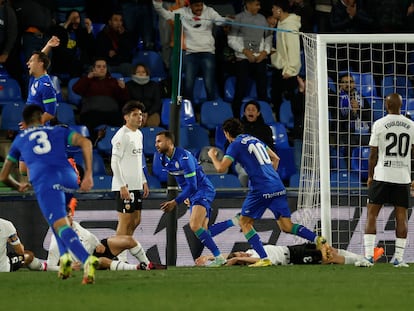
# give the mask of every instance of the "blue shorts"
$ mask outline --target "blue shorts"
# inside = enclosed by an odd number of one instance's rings
[[[53,223],[62,218],[67,216],[66,205],[67,205],[65,193],[68,192],[75,192],[79,187],[76,174],[72,167],[69,167],[62,171],[58,171],[50,172],[54,175],[45,173],[43,177],[38,180],[33,185],[39,205],[43,215],[50,226],[53,226]]]
[[[211,214],[211,209],[212,211],[211,204],[215,197],[215,191],[212,191],[208,189],[201,189],[196,192],[196,194],[190,197],[190,214],[192,211],[192,207],[195,205],[199,205],[203,206],[206,210],[206,218],[210,218]]]
[[[242,206],[241,215],[249,217],[255,219],[260,219],[263,215],[266,209],[270,209],[273,213],[277,221],[280,217],[291,218],[291,213],[286,194],[286,190],[272,193],[265,193],[257,191],[250,191],[247,196]]]

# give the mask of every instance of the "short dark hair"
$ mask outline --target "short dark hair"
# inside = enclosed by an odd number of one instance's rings
[[[274,0],[273,3],[274,6],[277,6],[281,8],[284,12],[288,12],[290,9],[289,0]]]
[[[27,105],[24,109],[22,114],[23,120],[26,124],[27,125],[29,125],[37,123],[41,124],[41,119],[44,112],[42,108],[42,107],[32,104],[31,105]]]
[[[135,74],[138,67],[143,67],[145,70],[148,76],[152,75],[151,74],[150,69],[146,64],[142,63],[138,63],[134,66],[133,73],[134,74]]]
[[[224,132],[225,131],[228,132],[230,136],[234,138],[243,133],[244,131],[243,125],[239,119],[235,118],[231,118],[224,121],[224,122],[222,127]]]
[[[50,64],[50,60],[47,54],[44,53],[40,51],[34,51],[32,55],[38,55],[38,60],[43,63],[43,67],[46,71],[49,68]]]
[[[171,140],[174,145],[175,143],[175,137],[173,133],[171,131],[165,130],[166,131],[162,131],[158,133],[157,134],[156,136],[162,135],[166,137],[166,138]]]
[[[123,116],[129,114],[136,109],[138,109],[142,112],[146,111],[145,110],[145,106],[141,102],[134,100],[128,100],[124,106],[123,105],[122,112]]]
[[[261,111],[261,107],[259,103],[258,102],[254,100],[251,100],[247,102],[244,107],[244,111],[245,111],[248,105],[254,105],[257,109],[259,113]]]

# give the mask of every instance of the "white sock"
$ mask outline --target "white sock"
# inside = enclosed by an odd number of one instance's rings
[[[134,257],[138,259],[139,262],[143,262],[146,264],[148,264],[150,262],[146,255],[145,251],[144,250],[139,242],[137,242],[137,246],[133,247],[134,248],[129,249],[129,251]]]
[[[137,265],[129,264],[122,261],[117,261],[113,260],[110,265],[110,270],[114,271],[119,270],[137,270]]]
[[[362,259],[362,256],[348,251],[343,249],[338,249],[338,255],[344,256],[345,260],[344,264],[353,264],[357,261]]]
[[[398,260],[399,262],[403,261],[404,253],[407,239],[405,238],[396,238],[395,245],[395,249],[394,258]]]
[[[34,257],[32,262],[27,266],[28,268],[28,269],[36,271],[45,271],[46,269],[46,262],[42,262],[42,261],[35,257]]]
[[[367,258],[373,258],[374,254],[374,250],[376,237],[376,234],[364,234],[364,238],[365,256]]]
[[[125,262],[129,261],[127,259],[127,254],[128,254],[127,250],[122,251],[120,254],[117,255],[118,260],[121,261]]]

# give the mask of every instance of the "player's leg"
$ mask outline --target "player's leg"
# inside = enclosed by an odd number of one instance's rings
[[[229,228],[234,226],[239,225],[240,213],[237,213],[233,218],[220,222],[213,224],[208,228],[210,232],[210,235],[213,237],[223,232]]]
[[[393,257],[394,259],[393,263],[395,267],[408,267],[408,264],[405,263],[403,259],[406,245],[408,230],[408,212],[407,208],[398,206],[395,208],[396,230],[395,252]]]
[[[191,229],[204,246],[208,248],[214,256],[215,260],[211,262],[210,267],[217,267],[223,265],[225,261],[224,257],[221,256],[221,252],[207,229],[207,225],[209,217],[208,213],[208,209],[211,210],[209,206],[207,208],[196,201],[190,210],[190,219],[189,224]]]
[[[142,245],[131,236],[125,235],[117,235],[107,239],[107,244],[109,249],[113,255],[118,256],[122,251],[128,250],[140,263],[142,262],[147,265],[149,264],[149,260],[145,253],[145,251],[142,247]]]

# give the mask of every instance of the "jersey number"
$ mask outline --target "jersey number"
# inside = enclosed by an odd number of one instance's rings
[[[409,149],[409,143],[410,139],[408,134],[406,133],[401,133],[398,137],[396,133],[387,133],[386,138],[386,139],[391,142],[386,146],[386,156],[392,156],[396,157],[397,155],[403,157],[407,156]]]
[[[36,140],[36,144],[33,148],[33,152],[36,154],[43,154],[47,153],[51,151],[51,145],[49,139],[48,141],[48,136],[46,132],[42,131],[38,131],[31,134],[30,133],[29,140],[31,141]]]
[[[260,164],[261,165],[267,164],[271,164],[271,160],[268,153],[267,152],[264,145],[260,143],[255,143],[257,144],[249,144],[248,149],[251,155],[253,153]]]

